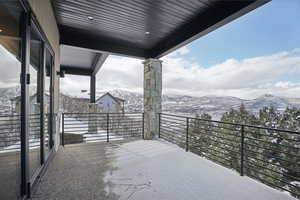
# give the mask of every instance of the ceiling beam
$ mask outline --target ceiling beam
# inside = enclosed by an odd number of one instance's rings
[[[63,45],[67,45],[82,48],[89,49],[101,52],[106,53],[117,55],[125,56],[143,59],[148,57],[147,53],[144,49],[136,47],[135,46],[134,44],[130,44],[123,41],[118,41],[108,38],[104,38],[100,36],[98,36],[92,35],[83,31],[79,29],[65,26],[61,26],[59,27],[60,31],[60,43]]]
[[[96,75],[101,68],[105,61],[109,55],[108,53],[104,53],[102,54],[100,53],[96,53],[95,57],[93,61],[92,70],[93,70],[92,75]]]
[[[63,65],[61,65],[61,67],[60,71],[64,71],[65,74],[77,75],[90,76],[92,75],[93,71],[89,69],[81,69],[85,67],[79,68],[81,67],[75,67]]]
[[[244,1],[220,1],[216,2],[214,6],[206,11],[207,12],[200,13],[194,18],[187,23],[180,27],[160,42],[153,48],[149,54],[151,58],[158,58],[162,57],[191,42],[207,34],[228,23],[263,5],[272,0],[246,0]]]

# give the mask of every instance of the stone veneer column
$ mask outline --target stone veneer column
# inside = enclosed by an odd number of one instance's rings
[[[97,132],[97,125],[98,127],[97,120],[97,104],[93,103],[89,103],[89,112],[88,116],[89,114],[88,125],[88,133],[91,134],[96,134]]]
[[[144,139],[148,140],[153,138],[158,135],[159,127],[159,117],[158,113],[162,112],[161,111],[161,107],[162,85],[162,61],[161,61],[157,59],[148,59],[143,62],[144,66]]]

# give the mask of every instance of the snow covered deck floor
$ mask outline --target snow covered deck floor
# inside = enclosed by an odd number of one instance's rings
[[[278,191],[247,177],[241,177],[238,173],[220,166],[189,152],[187,152],[172,144],[162,141],[154,140],[148,141],[138,140],[136,141],[103,143],[97,143],[70,145],[61,148],[50,165],[33,195],[33,199],[46,199],[75,200],[79,199],[92,200],[96,199],[121,200],[207,200],[288,200],[296,199],[285,193]]]

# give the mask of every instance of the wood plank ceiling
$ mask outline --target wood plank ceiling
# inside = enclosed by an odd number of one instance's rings
[[[53,7],[57,18],[60,30],[62,44],[84,48],[93,49],[110,53],[141,58],[159,58],[176,49],[247,13],[269,1],[270,0],[52,0]]]

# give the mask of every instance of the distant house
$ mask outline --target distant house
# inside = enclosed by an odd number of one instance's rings
[[[88,113],[89,111],[88,106],[90,102],[90,100],[89,98],[77,97],[73,97],[66,95],[61,94],[61,98],[60,99],[64,112],[75,113],[73,112],[80,113]]]
[[[124,106],[125,100],[121,99],[122,98],[115,97],[108,92],[106,93],[96,100],[96,104],[97,104],[99,108],[105,112],[118,113],[124,113]]]

